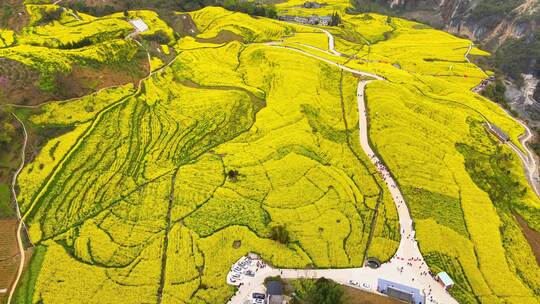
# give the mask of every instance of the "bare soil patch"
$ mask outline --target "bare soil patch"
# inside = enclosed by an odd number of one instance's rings
[[[516,213],[514,214],[518,222],[525,237],[530,245],[537,262],[538,265],[540,265],[540,233],[536,231],[529,227],[527,223],[524,219],[523,217]]]
[[[56,76],[55,86],[56,88],[55,92],[47,92],[43,91],[38,87],[40,76],[39,72],[17,61],[9,59],[2,59],[0,66],[0,104],[37,105],[50,100],[62,100],[84,96],[102,88],[113,86],[123,85],[129,83],[135,84],[149,73],[149,65],[145,53],[141,52],[133,61],[112,65],[102,64],[94,66],[88,66],[76,65],[72,67],[72,71],[67,74],[58,73]]]
[[[19,31],[28,23],[29,17],[27,13],[22,0],[2,0],[0,3],[0,28],[5,28],[17,31]]]
[[[13,219],[0,219],[0,289],[9,289],[16,274],[20,256],[19,255],[16,237],[17,224],[17,220]],[[5,299],[2,299],[8,295],[5,294],[0,294],[0,303]]]
[[[14,60],[3,58],[0,62],[0,103],[14,103],[24,105],[38,104],[52,98],[53,96],[40,90],[37,85],[40,77],[39,72],[30,68],[19,62]]]
[[[227,30],[223,30],[218,33],[218,35],[212,38],[196,38],[196,41],[204,43],[209,43],[220,44],[227,43],[233,41],[238,41],[243,42],[243,37],[232,32]]]
[[[56,80],[56,85],[58,89],[58,93],[55,97],[59,100],[83,96],[103,88],[114,86],[123,85],[129,83],[136,85],[138,81],[146,76],[149,70],[148,62],[146,56],[142,56],[132,63],[124,64],[120,66],[102,66],[96,67],[74,66],[70,74],[64,75],[58,75]]]
[[[172,11],[158,10],[159,16],[177,33],[180,37],[189,36],[195,36],[199,34],[199,31],[189,14],[183,14],[177,13]]]
[[[343,286],[344,293],[347,303],[354,304],[400,304],[405,303],[386,296],[379,295],[372,293],[363,291],[359,289],[347,286]]]

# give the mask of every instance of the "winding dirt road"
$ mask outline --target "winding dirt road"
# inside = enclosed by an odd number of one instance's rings
[[[19,265],[17,272],[15,281],[13,282],[12,286],[9,291],[7,303],[10,304],[20,277],[22,273],[24,267],[25,259],[25,252],[23,244],[21,237],[22,230],[24,226],[24,222],[22,218],[19,206],[15,189],[17,178],[23,168],[25,164],[25,157],[28,135],[24,124],[13,112],[12,114],[23,128],[24,140],[22,149],[21,154],[21,161],[20,165],[14,175],[12,181],[11,188],[12,196],[13,196],[16,208],[16,213],[19,223],[17,227],[17,233],[16,237],[20,254]]]
[[[518,139],[526,153],[511,141],[507,141],[506,144],[517,154],[521,161],[525,172],[526,177],[531,187],[539,199],[540,197],[540,180],[538,163],[536,153],[526,144],[534,138],[532,130],[521,120],[515,117],[507,110],[499,104],[500,108],[507,113],[507,115],[519,124],[525,129],[525,133]],[[468,63],[472,63],[468,57],[474,45],[470,44],[468,49],[465,54],[465,58]],[[478,88],[483,84],[481,84],[471,89],[473,92],[478,93],[482,90]],[[494,131],[493,126],[489,121],[486,121],[491,131]]]

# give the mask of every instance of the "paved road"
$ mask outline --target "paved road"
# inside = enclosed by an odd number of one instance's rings
[[[265,278],[271,276],[280,276],[287,279],[306,278],[319,278],[324,277],[342,284],[351,285],[351,281],[359,283],[352,287],[362,288],[367,291],[377,293],[377,279],[382,278],[414,287],[425,292],[427,303],[440,303],[449,304],[458,303],[427,273],[429,269],[424,260],[417,245],[412,224],[413,222],[403,197],[396,183],[369,145],[368,134],[368,124],[364,94],[366,85],[371,81],[364,80],[359,82],[357,89],[358,110],[360,115],[359,124],[360,130],[359,134],[361,146],[363,150],[377,169],[385,182],[394,200],[398,213],[402,237],[396,254],[389,262],[385,263],[378,269],[373,269],[366,267],[343,269],[315,269],[311,270],[301,269],[278,269],[267,267],[258,271],[254,277],[244,277],[242,284],[236,295],[231,298],[230,303],[243,304],[251,297],[252,293],[264,291],[263,283]]]
[[[324,29],[319,29],[328,36],[328,43],[329,49],[331,53],[338,56],[342,56],[343,54],[335,50],[335,43],[334,36],[328,31]]]
[[[397,185],[386,168],[375,154],[369,144],[367,115],[364,96],[365,88],[370,81],[363,80],[358,83],[357,93],[358,107],[359,112],[360,142],[363,150],[377,168],[391,193],[397,208],[402,236],[396,255],[388,262],[375,269],[365,267],[344,269],[318,269],[314,270],[296,269],[276,269],[268,267],[258,271],[254,277],[245,282],[239,289],[238,293],[231,299],[230,303],[243,303],[250,298],[253,292],[261,291],[265,277],[279,275],[285,278],[314,278],[325,277],[343,284],[350,284],[350,280],[369,287],[365,290],[376,292],[377,278],[383,278],[415,287],[426,292],[428,302],[433,297],[433,303],[442,303],[449,304],[458,303],[430,276],[423,273],[429,270],[424,261],[416,242],[413,227],[413,221],[403,197]],[[370,73],[356,70],[322,57],[291,47],[277,45],[273,43],[266,43],[270,46],[289,49],[338,67],[343,70],[359,75],[370,77],[377,80],[384,80],[383,77]],[[513,147],[527,167],[537,174],[537,169],[533,170],[532,166],[536,167],[536,162],[529,149],[527,155],[513,145]],[[18,231],[18,239],[21,252],[21,265],[18,271],[18,275],[8,298],[9,304],[21,274],[24,262],[24,252],[20,238],[20,231],[23,225],[21,220]],[[343,55],[334,49],[334,37],[328,31],[320,29],[329,37],[329,51],[336,56]],[[532,137],[529,127],[524,126],[527,131],[527,135],[521,139],[523,144]],[[151,76],[155,72],[150,74],[145,79]]]
[[[465,58],[468,63],[471,63],[470,58],[469,60],[468,56],[473,47],[473,44],[471,43],[468,48],[464,56],[465,56]]]

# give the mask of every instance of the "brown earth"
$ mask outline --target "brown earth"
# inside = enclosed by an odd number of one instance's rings
[[[195,36],[199,34],[199,31],[189,14],[179,14],[171,11],[167,11],[159,10],[158,12],[160,17],[181,37],[188,36]]]
[[[37,86],[40,76],[38,71],[32,69],[17,61],[9,59],[1,59],[0,70],[0,104],[5,103],[13,103],[27,105],[40,103],[52,97],[51,95],[41,91]]]
[[[343,289],[346,300],[346,303],[353,304],[400,304],[404,303],[404,302],[385,296],[378,295],[373,293],[362,291],[360,289],[342,285]]]
[[[97,90],[108,87],[121,85],[129,83],[136,85],[138,81],[146,76],[150,70],[146,56],[141,56],[135,62],[116,67],[106,66],[101,66],[96,68],[79,66],[74,66],[69,74],[65,75],[58,75],[56,81],[56,85],[59,89],[55,99],[61,100],[66,99],[85,96]]]
[[[169,49],[169,54],[167,54],[163,51],[160,43],[155,41],[148,41],[146,42],[150,45],[147,49],[151,56],[154,57],[158,57],[164,64],[165,65],[171,62],[176,56],[177,55],[175,49],[167,45],[168,51]]]
[[[535,255],[538,265],[540,265],[540,233],[536,231],[529,227],[527,223],[522,216],[516,213],[514,214],[517,220],[524,235],[530,245],[534,255]]]
[[[9,289],[16,274],[19,261],[19,256],[16,238],[17,220],[13,219],[0,219],[0,289]],[[0,303],[2,303],[7,294],[0,293]]]
[[[0,0],[0,28],[5,28],[17,31],[19,31],[28,23],[29,17],[23,4],[23,0]]]
[[[130,83],[136,84],[138,80],[144,77],[148,74],[149,67],[146,55],[141,52],[133,61],[116,65],[108,65],[102,64],[95,66],[83,66],[77,65],[72,67],[72,71],[68,74],[57,74],[55,84],[56,88],[55,92],[45,92],[39,89],[38,85],[40,77],[39,72],[17,61],[9,59],[2,59],[0,66],[0,104],[37,105],[44,102],[52,100],[61,100],[83,96],[105,87],[115,86]]]
[[[233,41],[238,41],[243,42],[243,37],[232,32],[227,30],[223,30],[219,32],[217,36],[210,38],[196,38],[196,41],[204,43],[211,43],[220,44],[227,43]]]

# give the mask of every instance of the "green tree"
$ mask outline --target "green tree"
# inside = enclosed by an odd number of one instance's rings
[[[307,298],[308,303],[313,304],[340,304],[344,302],[343,297],[343,291],[340,285],[334,282],[324,278],[321,278],[316,281],[314,288]]]
[[[15,135],[16,128],[15,127],[11,122],[10,124],[11,114],[7,113],[4,109],[0,108],[0,147],[8,145],[12,142],[12,140]]]
[[[280,225],[272,227],[271,235],[271,239],[272,239],[279,242],[283,244],[287,244],[289,241],[289,234],[285,227]]]
[[[333,26],[339,26],[337,25],[341,24],[341,19],[340,15],[336,12],[334,12],[331,17],[331,20],[330,25]]]
[[[300,280],[296,283],[292,283],[295,287],[295,295],[296,295],[294,303],[311,304],[343,304],[346,302],[341,285],[325,278],[321,278],[315,281],[313,280]]]
[[[0,146],[3,145],[11,143],[13,137],[15,133],[15,127],[10,123],[6,121],[1,121],[0,124]]]
[[[481,94],[486,97],[494,101],[503,105],[508,106],[506,101],[505,96],[506,89],[501,79],[498,78],[495,82],[490,84],[483,90]]]

